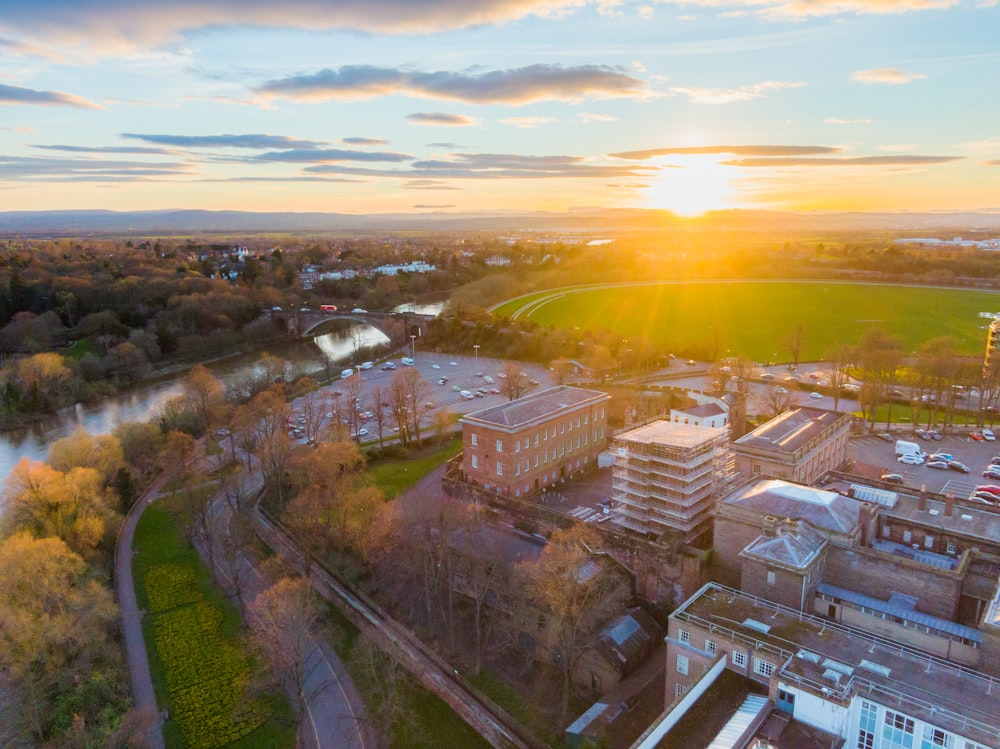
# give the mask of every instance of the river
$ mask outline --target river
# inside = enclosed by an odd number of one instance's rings
[[[92,434],[110,433],[117,424],[129,421],[144,421],[155,415],[164,402],[181,393],[181,384],[187,372],[182,372],[137,386],[119,394],[91,404],[79,404],[63,409],[50,417],[23,429],[0,433],[0,482],[5,481],[15,464],[23,458],[39,461],[46,460],[49,444],[71,433],[79,426]],[[359,346],[368,347],[386,343],[390,340],[380,331],[370,325],[354,325],[348,328],[298,341],[291,341],[268,347],[267,352],[288,361],[294,370],[302,374],[326,372],[326,357],[335,363],[350,360]],[[262,353],[258,351],[251,354],[239,354],[205,365],[224,382],[232,382],[243,378],[252,370]],[[408,311],[426,314],[440,314],[444,304],[402,305],[394,311]]]

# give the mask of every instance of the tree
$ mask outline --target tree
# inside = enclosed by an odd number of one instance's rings
[[[518,363],[508,360],[503,363],[502,374],[500,387],[501,393],[507,397],[510,402],[523,396],[527,391],[530,386],[529,378]]]
[[[369,400],[370,408],[375,418],[380,447],[384,447],[384,430],[386,423],[389,409],[390,399],[390,394],[388,388],[379,383],[373,387],[369,396]]]
[[[797,368],[804,346],[805,331],[804,326],[800,323],[796,323],[790,332],[786,340],[786,346],[792,358],[792,365]]]
[[[248,617],[254,643],[267,659],[273,679],[294,695],[293,706],[297,715],[302,715],[308,700],[305,689],[309,675],[308,662],[315,645],[312,634],[319,617],[318,605],[310,583],[306,578],[286,578],[281,579],[259,594],[250,605]]]
[[[521,562],[517,568],[526,596],[537,613],[537,627],[541,639],[549,645],[553,660],[561,673],[563,681],[560,724],[564,724],[568,713],[572,677],[580,657],[598,631],[623,607],[622,580],[608,565],[600,565],[593,571],[594,551],[601,548],[602,542],[598,533],[592,528],[578,523],[569,528],[555,531],[537,559]]]
[[[865,381],[862,391],[871,413],[871,428],[874,429],[875,414],[879,405],[888,403],[886,419],[887,429],[891,423],[892,405],[892,392],[898,383],[899,372],[902,362],[902,348],[898,340],[881,328],[869,328],[862,336],[858,349],[858,360],[861,377]]]
[[[92,436],[82,427],[77,427],[72,434],[54,442],[49,446],[48,463],[54,470],[65,471],[78,467],[94,468],[105,483],[109,482],[124,465],[124,455],[118,438],[112,435],[102,435]]]
[[[764,413],[769,419],[773,418],[790,409],[793,403],[793,396],[785,388],[771,384],[764,393],[763,403]]]
[[[16,464],[5,484],[3,492],[7,506],[3,524],[8,532],[26,531],[37,537],[53,536],[61,540],[75,553],[88,558],[93,557],[108,532],[117,530],[119,516],[111,509],[114,504],[98,472],[91,468],[74,468],[64,474],[43,463],[24,458]]]
[[[574,374],[575,368],[573,364],[567,359],[562,358],[551,361],[550,369],[554,372],[558,385],[562,385]]]
[[[225,407],[224,397],[225,388],[222,382],[203,365],[197,365],[190,370],[183,383],[184,394],[195,417],[195,421],[198,435],[210,428],[220,418]]]
[[[71,688],[75,680],[85,683],[97,662],[114,657],[114,647],[109,641],[109,634],[113,632],[118,613],[110,592],[95,581],[86,579],[84,560],[58,538],[33,538],[28,532],[18,532],[0,542],[0,615],[0,669],[24,700],[28,720],[40,744],[47,737],[49,716],[45,707],[57,688]]]
[[[164,435],[156,425],[150,422],[125,422],[116,426],[113,431],[113,436],[118,440],[125,462],[136,471],[144,475],[151,475],[157,463],[157,457],[164,441]]]

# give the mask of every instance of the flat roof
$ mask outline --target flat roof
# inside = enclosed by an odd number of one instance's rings
[[[589,403],[599,403],[611,398],[604,392],[567,386],[558,386],[533,393],[512,401],[464,415],[459,421],[466,423],[478,422],[496,427],[517,428],[552,416],[564,409],[575,407]]]
[[[735,441],[734,446],[762,448],[788,453],[792,453],[819,435],[847,414],[840,412],[804,406],[800,406],[783,413]]]
[[[697,404],[689,407],[675,408],[673,411],[698,418],[711,417],[726,414],[726,410],[716,403],[710,402],[711,403]]]
[[[759,481],[743,487],[723,500],[722,504],[747,507],[761,514],[773,516],[780,519],[787,518],[806,520],[812,527],[846,533],[852,532],[858,523],[862,502],[836,493],[776,479]]]
[[[699,446],[707,442],[718,440],[721,436],[727,434],[723,428],[673,422],[665,420],[659,420],[625,431],[616,434],[614,439],[636,443],[660,445],[670,447],[686,448]]]
[[[671,615],[671,619],[714,632],[717,638],[727,637],[755,649],[762,659],[773,663],[779,682],[847,703],[856,694],[968,738],[991,745],[1000,730],[1000,713],[995,709],[1000,680],[877,636],[767,601],[715,583],[708,583]]]

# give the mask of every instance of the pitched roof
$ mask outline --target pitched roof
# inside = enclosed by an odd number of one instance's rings
[[[777,528],[777,535],[760,535],[745,548],[742,554],[803,569],[809,566],[827,542],[827,538],[817,531],[806,520],[795,524],[794,530],[784,523]]]
[[[842,418],[843,413],[804,406],[800,406],[783,413],[735,441],[734,445],[737,449],[741,446],[763,448],[788,453],[793,453]]]
[[[540,419],[548,417],[564,409],[592,401],[596,403],[609,399],[608,395],[604,392],[567,386],[558,386],[527,395],[516,400],[467,414],[460,420],[464,422],[479,422],[494,426],[509,427],[519,427]]]
[[[760,481],[746,486],[724,500],[726,504],[749,508],[763,515],[807,521],[815,528],[844,533],[851,533],[858,526],[861,502],[836,493],[775,479]]]

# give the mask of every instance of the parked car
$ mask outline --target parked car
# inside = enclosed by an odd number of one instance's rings
[[[692,359],[690,359],[685,362],[686,366],[695,366],[696,362]]]
[[[990,465],[1000,465],[1000,456],[993,456],[995,457],[991,458]]]
[[[889,473],[881,475],[881,480],[885,482],[892,483],[901,484],[905,481],[902,475],[893,473]]]
[[[992,442],[996,441],[996,437],[993,431],[988,429],[984,429],[981,433],[985,441]]]
[[[970,467],[958,461],[950,461],[947,465],[948,469],[956,471],[962,473],[970,473],[971,471]]]
[[[774,387],[774,392],[780,394],[784,394],[788,392],[789,391],[785,388],[779,385],[778,385]]]
[[[932,438],[930,434],[927,430],[919,429],[914,433],[920,438],[924,440],[931,440]]]
[[[984,492],[995,495],[1000,496],[1000,485],[992,484],[986,485],[980,485],[975,488],[975,492]]]
[[[885,432],[878,435],[882,440],[889,442],[893,442],[894,438],[892,434]]]
[[[948,470],[949,466],[948,462],[942,461],[930,461],[926,463],[926,467],[938,470]]]
[[[920,455],[910,453],[901,455],[897,459],[898,462],[903,464],[910,465],[919,466],[924,464],[924,458]]]
[[[820,399],[824,398],[824,395],[818,392],[814,391],[809,394],[810,399],[811,398],[816,399]]]
[[[987,493],[976,492],[969,497],[969,501],[972,502],[984,504],[992,506],[996,506],[1000,505],[1000,498],[999,498]]]
[[[381,370],[386,371],[391,370],[395,370],[396,366],[394,362],[387,362],[381,366]]]
[[[367,362],[364,362],[360,365],[361,369],[365,370],[369,370],[373,368],[374,364],[370,361],[365,361]]]
[[[345,379],[351,377],[355,371],[352,369],[343,369],[340,375],[341,379]]]
[[[985,478],[996,480],[1000,480],[1000,467],[993,469],[989,468],[983,471],[981,475]]]
[[[971,439],[974,441],[981,442],[985,440],[984,436],[981,432],[973,431],[969,433],[970,440]]]
[[[955,458],[952,454],[943,452],[938,452],[930,455],[928,459],[932,461],[937,461],[950,462],[955,460]]]
[[[943,438],[942,434],[937,430],[927,430],[933,440],[937,441],[941,441]]]

